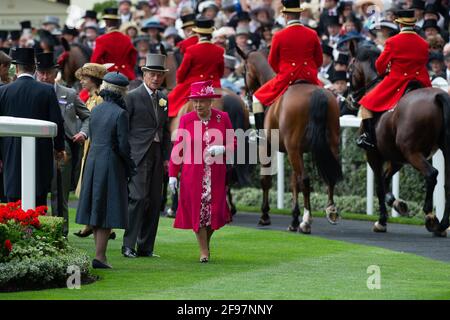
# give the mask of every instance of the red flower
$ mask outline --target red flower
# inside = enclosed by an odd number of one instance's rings
[[[12,250],[12,245],[10,240],[8,239],[9,240],[5,240],[4,245],[4,246],[8,251],[9,252],[13,251]]]

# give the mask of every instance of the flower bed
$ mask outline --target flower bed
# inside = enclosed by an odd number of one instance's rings
[[[92,282],[93,278],[89,273],[89,259],[87,255],[71,247],[63,234],[63,218],[45,216],[48,207],[39,207],[34,210],[23,211],[20,207],[21,201],[0,206],[0,291],[10,291],[56,287],[64,287],[69,276],[66,269],[70,266],[75,266],[79,269],[82,282]]]

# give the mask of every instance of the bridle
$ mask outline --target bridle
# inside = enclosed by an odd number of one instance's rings
[[[248,87],[247,75],[248,71],[247,64],[248,59],[251,53],[257,51],[253,49],[247,53],[245,59],[243,56],[244,60],[244,64],[243,68],[244,72],[243,76],[244,78],[244,82],[246,93],[246,95],[245,96],[249,107],[251,107],[253,103],[253,90],[250,90],[249,85]]]

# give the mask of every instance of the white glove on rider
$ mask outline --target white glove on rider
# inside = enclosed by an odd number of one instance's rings
[[[169,177],[169,184],[170,192],[171,190],[172,194],[175,194],[177,187],[177,182],[178,182],[176,177]]]
[[[215,145],[211,146],[207,149],[207,153],[213,157],[216,156],[221,155],[225,153],[225,146],[222,146]]]

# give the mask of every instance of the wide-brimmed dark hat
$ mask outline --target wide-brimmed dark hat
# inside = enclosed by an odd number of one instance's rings
[[[323,22],[325,27],[330,26],[336,25],[339,26],[341,25],[340,21],[338,16],[331,16],[329,15],[324,17]]]
[[[196,25],[192,30],[197,33],[204,34],[212,34],[214,30],[214,21],[210,19],[204,18],[200,18],[196,20]]]
[[[161,31],[165,31],[165,27],[161,24],[159,19],[155,17],[152,17],[144,21],[143,22],[141,30],[143,32],[147,32],[147,30],[152,28],[157,29]]]
[[[157,54],[147,54],[146,58],[146,62],[145,66],[141,68],[143,72],[144,71],[156,71],[165,72],[169,71],[166,67],[166,57],[165,55]]]
[[[12,48],[10,52],[10,54],[13,60],[11,62],[12,64],[21,65],[35,65],[35,53],[33,48]]]
[[[103,17],[101,17],[105,20],[121,20],[121,19],[118,14],[118,9],[116,8],[105,8],[103,11]]]
[[[75,37],[77,37],[79,35],[79,31],[76,28],[67,26],[68,25],[64,25],[64,27],[62,32],[63,36],[64,34],[71,35]]]
[[[0,30],[0,40],[5,41],[7,40],[8,36],[8,31],[6,31]]]
[[[424,10],[425,8],[425,1],[421,0],[413,0],[413,5],[412,3],[411,9],[415,9]]]
[[[305,10],[300,6],[300,0],[282,0],[283,7],[281,11],[283,13],[299,13]]]
[[[182,23],[183,23],[182,27],[183,29],[187,27],[193,26],[195,25],[195,21],[196,15],[194,13],[191,13],[181,16]]]
[[[10,38],[12,41],[16,41],[20,39],[22,32],[19,30],[12,30],[14,31],[10,31]]]
[[[348,65],[349,63],[349,56],[348,54],[340,53],[339,52],[338,58],[335,62],[335,63],[344,65]]]
[[[393,20],[397,23],[405,25],[413,26],[415,25],[417,20],[416,21],[414,10],[398,10],[396,13],[397,19]]]
[[[84,14],[83,18],[89,18],[94,19],[98,21],[97,14],[97,12],[93,10],[86,10],[85,15]]]
[[[433,19],[426,19],[423,24],[422,29],[425,30],[429,28],[433,28],[440,32],[440,28],[437,24],[437,20]]]
[[[53,52],[48,52],[50,53],[40,53],[36,54],[36,65],[38,70],[46,70],[56,68],[60,67],[59,66],[55,61]]]
[[[335,82],[340,80],[347,81],[348,79],[347,72],[345,71],[334,71],[331,78],[330,79],[331,82]]]

